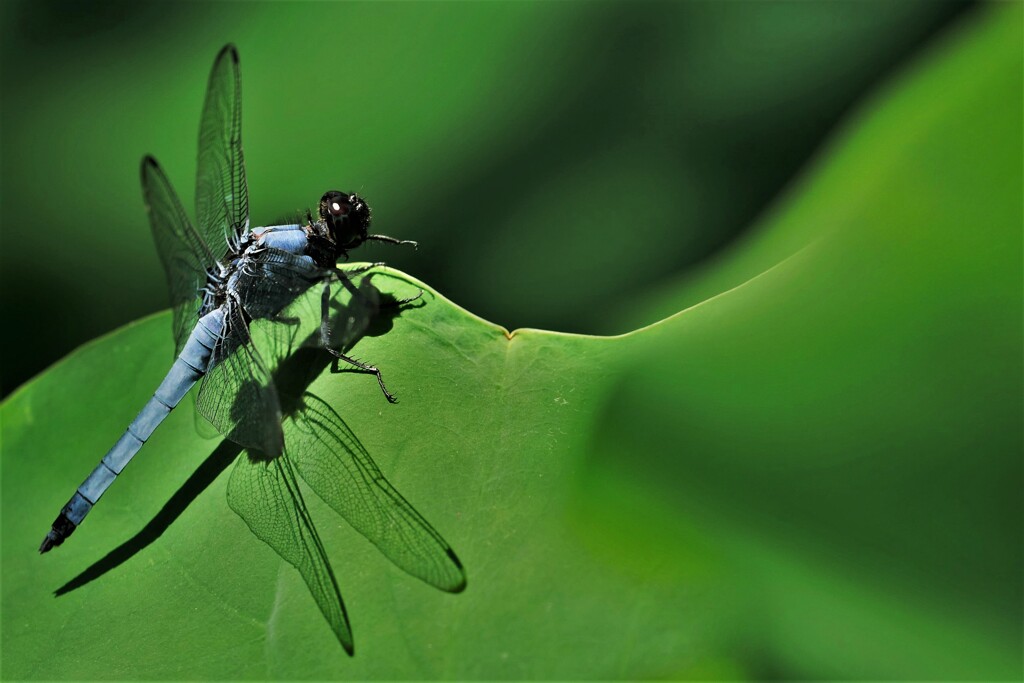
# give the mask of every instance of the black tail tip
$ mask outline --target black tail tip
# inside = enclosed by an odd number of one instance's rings
[[[39,548],[39,553],[44,554],[63,542],[63,538],[59,538],[55,532],[52,529],[44,538]]]
[[[47,552],[53,548],[60,545],[74,532],[77,527],[66,515],[66,511],[62,511],[60,515],[56,518],[51,526],[51,529],[43,540],[38,551],[42,554]]]

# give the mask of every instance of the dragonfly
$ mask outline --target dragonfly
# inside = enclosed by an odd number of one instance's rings
[[[354,653],[352,632],[335,577],[302,497],[299,478],[402,570],[444,591],[458,593],[466,587],[465,569],[448,543],[387,480],[332,406],[307,391],[279,394],[277,369],[296,348],[297,331],[305,325],[311,332],[298,346],[375,376],[387,402],[396,402],[377,367],[347,355],[346,341],[359,335],[380,299],[366,272],[376,264],[340,269],[349,252],[368,241],[415,246],[416,242],[370,233],[371,211],[358,194],[329,190],[320,199],[315,217],[309,210],[301,223],[251,227],[241,136],[241,83],[238,50],[229,43],[218,53],[210,74],[200,124],[196,187],[196,225],[192,224],[166,175],[154,158],[146,155],[141,164],[142,189],[154,239],[167,278],[172,309],[176,359],[148,402],[62,509],[39,547],[42,554],[64,543],[168,415],[198,382],[195,409],[227,438],[245,449],[237,458],[228,483],[228,503],[254,534],[299,570],[340,644],[350,655]],[[344,306],[333,292],[345,291],[350,300]],[[394,300],[399,307],[418,298]]]

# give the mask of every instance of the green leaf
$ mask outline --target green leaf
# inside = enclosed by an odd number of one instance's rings
[[[224,501],[228,478],[216,443],[197,436],[188,408],[175,411],[71,540],[45,557],[35,551],[55,513],[156,387],[172,356],[169,315],[148,318],[83,347],[11,396],[0,410],[2,425],[3,676],[7,678],[290,678],[937,677],[1019,678],[1021,539],[1021,10],[1018,4],[986,12],[934,52],[863,117],[785,204],[706,280],[680,285],[672,300],[699,304],[656,325],[622,337],[600,338],[524,330],[511,334],[468,313],[406,275],[378,279],[399,297],[425,288],[425,301],[357,343],[356,355],[381,367],[400,404],[387,405],[372,377],[325,373],[311,388],[339,413],[391,482],[453,546],[466,568],[469,586],[462,594],[445,594],[402,572],[310,494],[306,499],[346,601],[357,656],[345,656],[298,574],[252,535]],[[114,557],[111,570],[54,599],[52,592],[141,532],[135,553]]]
[[[310,389],[337,409],[392,482],[454,546],[468,570],[469,588],[461,596],[442,593],[400,572],[321,504],[309,506],[334,566],[353,626],[358,657],[347,660],[295,572],[252,537],[224,502],[227,476],[220,476],[159,538],[109,573],[55,600],[48,594],[145,526],[216,444],[197,437],[187,410],[175,411],[67,544],[45,556],[35,555],[33,543],[79,480],[157,384],[171,354],[168,316],[150,318],[84,348],[16,394],[4,407],[4,543],[13,561],[5,566],[5,665],[21,675],[134,677],[161,674],[181,677],[280,675],[295,676],[483,676],[502,669],[524,676],[580,672],[581,659],[562,655],[567,643],[590,653],[586,669],[595,675],[644,661],[650,672],[676,669],[678,656],[665,646],[697,626],[675,623],[678,610],[693,610],[692,600],[669,582],[653,587],[632,584],[582,546],[566,516],[566,505],[581,464],[580,440],[589,431],[596,400],[612,377],[610,366],[622,342],[528,331],[511,336],[428,292],[425,305],[403,312],[386,335],[361,340],[354,351],[381,367],[400,404],[386,404],[374,379],[352,374],[324,374]],[[607,646],[627,636],[620,619],[639,605],[677,605],[654,619],[662,635],[622,650]],[[61,644],[61,658],[51,659],[55,642]],[[415,293],[412,281],[396,294]]]

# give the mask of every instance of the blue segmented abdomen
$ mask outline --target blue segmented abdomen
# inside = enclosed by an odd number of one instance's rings
[[[213,349],[224,327],[224,310],[218,308],[200,318],[178,357],[155,392],[126,430],[82,484],[64,507],[40,547],[40,552],[45,552],[64,541],[78,526],[94,505],[170,412],[207,371]]]

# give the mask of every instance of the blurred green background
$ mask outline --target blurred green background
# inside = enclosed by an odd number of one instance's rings
[[[269,223],[310,206],[329,188],[358,190],[370,200],[378,231],[421,242],[417,252],[368,245],[357,258],[386,261],[427,281],[459,304],[510,329],[524,326],[592,333],[619,333],[656,319],[641,302],[648,294],[686,278],[743,232],[806,163],[844,116],[945,26],[974,11],[962,2],[396,3],[89,3],[37,0],[0,4],[3,24],[0,138],[2,316],[9,322],[0,340],[0,386],[5,394],[86,340],[165,306],[165,286],[142,207],[136,168],[143,153],[159,158],[191,212],[199,112],[210,62],[223,42],[237,42],[243,64],[244,136],[254,223]]]
[[[1024,31],[1021,3],[691,3],[662,4],[200,4],[140,6],[5,5],[3,128],[3,299],[9,318],[25,324],[4,334],[4,373],[33,373],[25,348],[43,365],[80,341],[162,305],[163,282],[142,214],[134,168],[144,151],[158,155],[190,204],[195,132],[209,60],[225,40],[237,41],[243,58],[245,136],[255,218],[270,221],[313,203],[327,186],[359,190],[374,204],[378,230],[421,240],[418,253],[369,246],[358,258],[387,259],[472,311],[502,324],[619,333],[689,309],[657,326],[616,339],[525,333],[513,339],[437,299],[365,347],[402,389],[403,404],[382,412],[373,383],[320,381],[402,489],[451,535],[470,573],[472,589],[450,601],[421,593],[330,526],[369,656],[339,663],[302,585],[275,615],[288,625],[274,632],[219,605],[269,602],[276,571],[217,495],[200,496],[182,521],[120,573],[56,602],[45,592],[144,524],[205,454],[188,416],[177,410],[140,469],[60,564],[33,555],[37,531],[164,371],[167,319],[152,319],[88,347],[4,404],[4,642],[27,676],[112,668],[87,628],[70,636],[83,646],[54,665],[48,647],[70,613],[84,614],[141,648],[123,671],[366,678],[383,669],[393,678],[514,676],[1019,680],[1022,668],[1022,235]],[[164,628],[186,630],[198,657],[180,665],[159,639]],[[192,582],[212,587],[210,605],[177,587]],[[430,629],[437,623],[458,625],[437,650]],[[54,419],[81,438],[65,449]],[[384,606],[381,589],[406,598]]]

